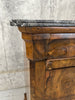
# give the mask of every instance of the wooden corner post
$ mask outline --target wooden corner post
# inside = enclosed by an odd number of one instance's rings
[[[45,33],[44,35],[42,34],[33,34],[31,30],[31,33],[27,34],[29,33],[24,33],[25,31],[24,32],[24,27],[22,28],[19,27],[19,29],[22,33],[22,37],[26,44],[26,53],[28,60],[29,58],[30,64],[30,87],[31,95],[30,93],[31,97],[31,100],[36,100],[34,99],[39,100],[39,99],[42,100],[39,98],[43,98],[41,99],[43,100],[45,96],[46,81],[45,79],[46,75],[46,65],[47,53],[46,48],[47,50],[46,46],[48,42],[47,38],[50,38],[48,37],[49,35],[48,33],[48,36],[47,37]]]

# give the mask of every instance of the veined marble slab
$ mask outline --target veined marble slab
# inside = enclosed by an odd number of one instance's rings
[[[10,23],[11,26],[19,26],[24,27],[22,26],[31,27],[35,27],[33,26],[40,27],[62,27],[75,26],[75,20],[12,20]]]

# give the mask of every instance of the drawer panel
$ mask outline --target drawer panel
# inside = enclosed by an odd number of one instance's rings
[[[56,39],[58,40],[54,39],[56,40],[51,40],[48,44],[48,58],[61,58],[65,57],[63,58],[68,57],[66,58],[70,57],[74,57],[75,55],[75,39]]]
[[[46,61],[46,69],[49,70],[56,69],[64,68],[68,67],[66,68],[73,67],[75,66],[75,57],[71,57],[73,58],[63,58],[55,59],[51,59]]]
[[[57,70],[46,71],[46,89],[45,90],[46,96],[48,99],[49,100],[75,100],[75,68],[66,68]]]

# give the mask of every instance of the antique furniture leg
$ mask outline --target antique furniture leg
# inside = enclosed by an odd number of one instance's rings
[[[24,100],[27,100],[27,94],[25,92],[24,96]]]

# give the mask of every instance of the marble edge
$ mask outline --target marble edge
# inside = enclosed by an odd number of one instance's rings
[[[12,20],[11,22],[10,20],[10,25],[13,26],[19,26],[24,27],[22,26],[31,27],[75,27],[75,20]]]

